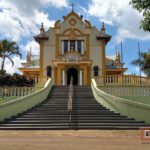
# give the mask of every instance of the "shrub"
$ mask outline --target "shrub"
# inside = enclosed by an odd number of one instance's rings
[[[5,86],[16,86],[20,87],[25,86],[29,87],[34,85],[35,83],[33,79],[27,79],[25,76],[21,75],[15,73],[15,74],[12,75],[12,76],[9,74],[0,74],[0,85]]]

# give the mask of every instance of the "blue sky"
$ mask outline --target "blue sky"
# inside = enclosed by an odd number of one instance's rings
[[[0,0],[0,39],[7,38],[11,40],[15,40],[19,44],[23,57],[21,61],[16,55],[13,59],[15,63],[14,67],[11,67],[11,64],[7,59],[5,67],[7,72],[11,73],[18,72],[17,68],[21,66],[21,62],[24,62],[25,56],[27,51],[32,47],[32,53],[35,55],[39,55],[39,48],[38,44],[34,42],[33,36],[39,33],[40,24],[43,22],[46,29],[54,25],[55,20],[61,19],[62,21],[62,16],[67,15],[71,10],[70,4],[73,3],[75,4],[74,10],[79,14],[83,14],[84,19],[88,19],[93,25],[100,29],[101,25],[101,22],[105,21],[106,27],[106,33],[112,35],[112,39],[108,44],[106,48],[106,52],[107,56],[112,57],[114,56],[117,48],[117,51],[120,51],[120,43],[123,42],[123,54],[124,58],[125,66],[129,68],[126,74],[133,74],[131,73],[139,74],[139,68],[131,65],[131,61],[138,57],[137,51],[138,53],[137,43],[140,42],[141,51],[147,51],[150,47],[150,33],[146,33],[141,29],[139,29],[139,24],[141,19],[143,18],[141,14],[132,8],[129,4],[129,0],[67,0],[7,0]]]

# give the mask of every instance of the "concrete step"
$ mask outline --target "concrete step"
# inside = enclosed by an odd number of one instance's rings
[[[137,124],[135,125],[140,124],[144,124],[144,122],[140,121],[142,122],[137,122],[133,120],[95,120],[87,119],[85,120],[81,119],[75,120],[77,119],[72,119],[72,123],[75,122],[77,122],[79,124],[83,123],[90,124],[102,124],[100,123],[106,124],[110,123],[110,124],[114,123],[118,124],[122,124],[123,125],[128,123]],[[56,119],[51,119],[47,120],[49,119],[43,120],[44,119],[40,120],[41,119],[37,120],[13,120],[12,119],[11,124],[46,124],[53,123],[51,124],[58,123],[68,123],[68,118],[60,118]]]
[[[101,117],[95,116],[97,117],[82,116],[84,117],[78,116],[72,116],[72,120],[77,120],[75,119],[82,120],[98,120],[100,121],[107,120],[105,121],[110,120],[118,120],[120,121],[125,120],[129,120],[133,121],[135,119],[129,118],[127,119],[124,115],[124,117],[117,116],[119,117],[116,116],[110,117],[105,116],[107,117]],[[68,115],[64,116],[54,116],[40,117],[35,116],[37,117],[20,117],[19,119],[19,117],[14,120],[21,120],[19,121],[28,120],[52,120],[50,119],[56,120],[61,119],[63,118],[67,120],[68,119]]]
[[[41,118],[48,117],[55,117],[53,118],[67,116],[68,118],[69,114],[70,113],[64,114],[37,114],[33,113],[35,114],[31,113],[30,114],[28,113],[26,114],[24,114],[16,118],[21,118],[19,117],[24,118],[36,118],[34,117],[39,118],[43,117]],[[92,114],[88,115],[82,114],[81,115],[73,114],[72,115],[73,118],[74,116],[80,118],[102,118],[100,117],[104,118],[111,117],[112,118],[116,118],[117,120],[118,117],[122,118],[126,118],[126,116],[121,116],[118,114],[114,114],[112,115],[108,114],[102,115],[104,114],[98,115],[90,115]]]
[[[140,126],[138,127],[145,125],[142,123],[79,123],[78,121],[77,125],[80,126],[94,126],[92,127],[97,126],[95,127],[100,126],[129,126],[127,127],[134,126]],[[0,127],[9,126],[14,127],[12,126],[16,127],[19,126],[17,127],[22,126],[63,126],[68,125],[67,121],[66,123],[51,123],[53,122],[47,123],[49,122],[45,123],[39,123],[33,124],[35,123],[31,123],[27,122],[29,123],[24,123],[20,124],[16,123],[2,124]]]
[[[0,130],[45,130],[64,129],[68,130],[69,129],[108,129],[106,130],[113,129],[139,129],[139,127],[145,127],[149,126],[142,121],[136,121],[132,118],[127,118],[126,116],[122,116],[118,113],[116,113],[107,109],[100,104],[94,99],[91,88],[90,86],[74,86],[73,93],[73,98],[72,107],[73,109],[71,119],[72,117],[72,122],[70,127],[69,123],[69,119],[68,104],[68,98],[69,86],[53,86],[52,90],[50,92],[48,97],[45,101],[38,105],[21,114],[18,114],[18,116],[15,116],[10,119],[5,119],[7,120],[2,123],[0,123]]]
[[[140,126],[109,126],[111,125],[107,126],[106,125],[104,126],[86,126],[74,125],[70,126],[69,124],[65,125],[63,123],[62,127],[61,125],[57,126],[51,125],[53,126],[42,126],[44,125],[38,126],[6,126],[0,127],[0,130],[70,130],[74,129],[78,130],[76,129],[85,130],[139,130]]]

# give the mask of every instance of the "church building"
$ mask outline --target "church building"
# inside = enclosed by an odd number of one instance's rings
[[[54,27],[50,27],[46,32],[43,25],[43,22],[41,26],[39,35],[34,36],[35,40],[39,43],[40,47],[40,57],[32,60],[32,54],[28,52],[27,55],[27,62],[23,64],[23,68],[19,68],[22,73],[26,76],[30,78],[34,78],[37,82],[41,78],[45,76],[49,76],[54,78],[55,85],[69,85],[71,76],[73,77],[73,85],[90,85],[91,79],[95,76],[118,75],[122,74],[128,68],[123,68],[123,64],[121,61],[119,53],[116,53],[116,57],[113,59],[106,57],[106,44],[110,41],[111,37],[110,35],[106,34],[106,30],[103,22],[100,31],[87,20],[83,20],[83,16],[78,15],[76,12],[72,11],[64,17],[63,15],[63,20],[56,21]]]

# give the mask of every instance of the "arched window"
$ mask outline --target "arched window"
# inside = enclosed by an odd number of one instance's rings
[[[93,68],[94,72],[94,76],[98,76],[98,70],[99,70],[98,66],[94,66]]]
[[[50,77],[51,77],[52,67],[51,66],[47,66],[47,76]]]

